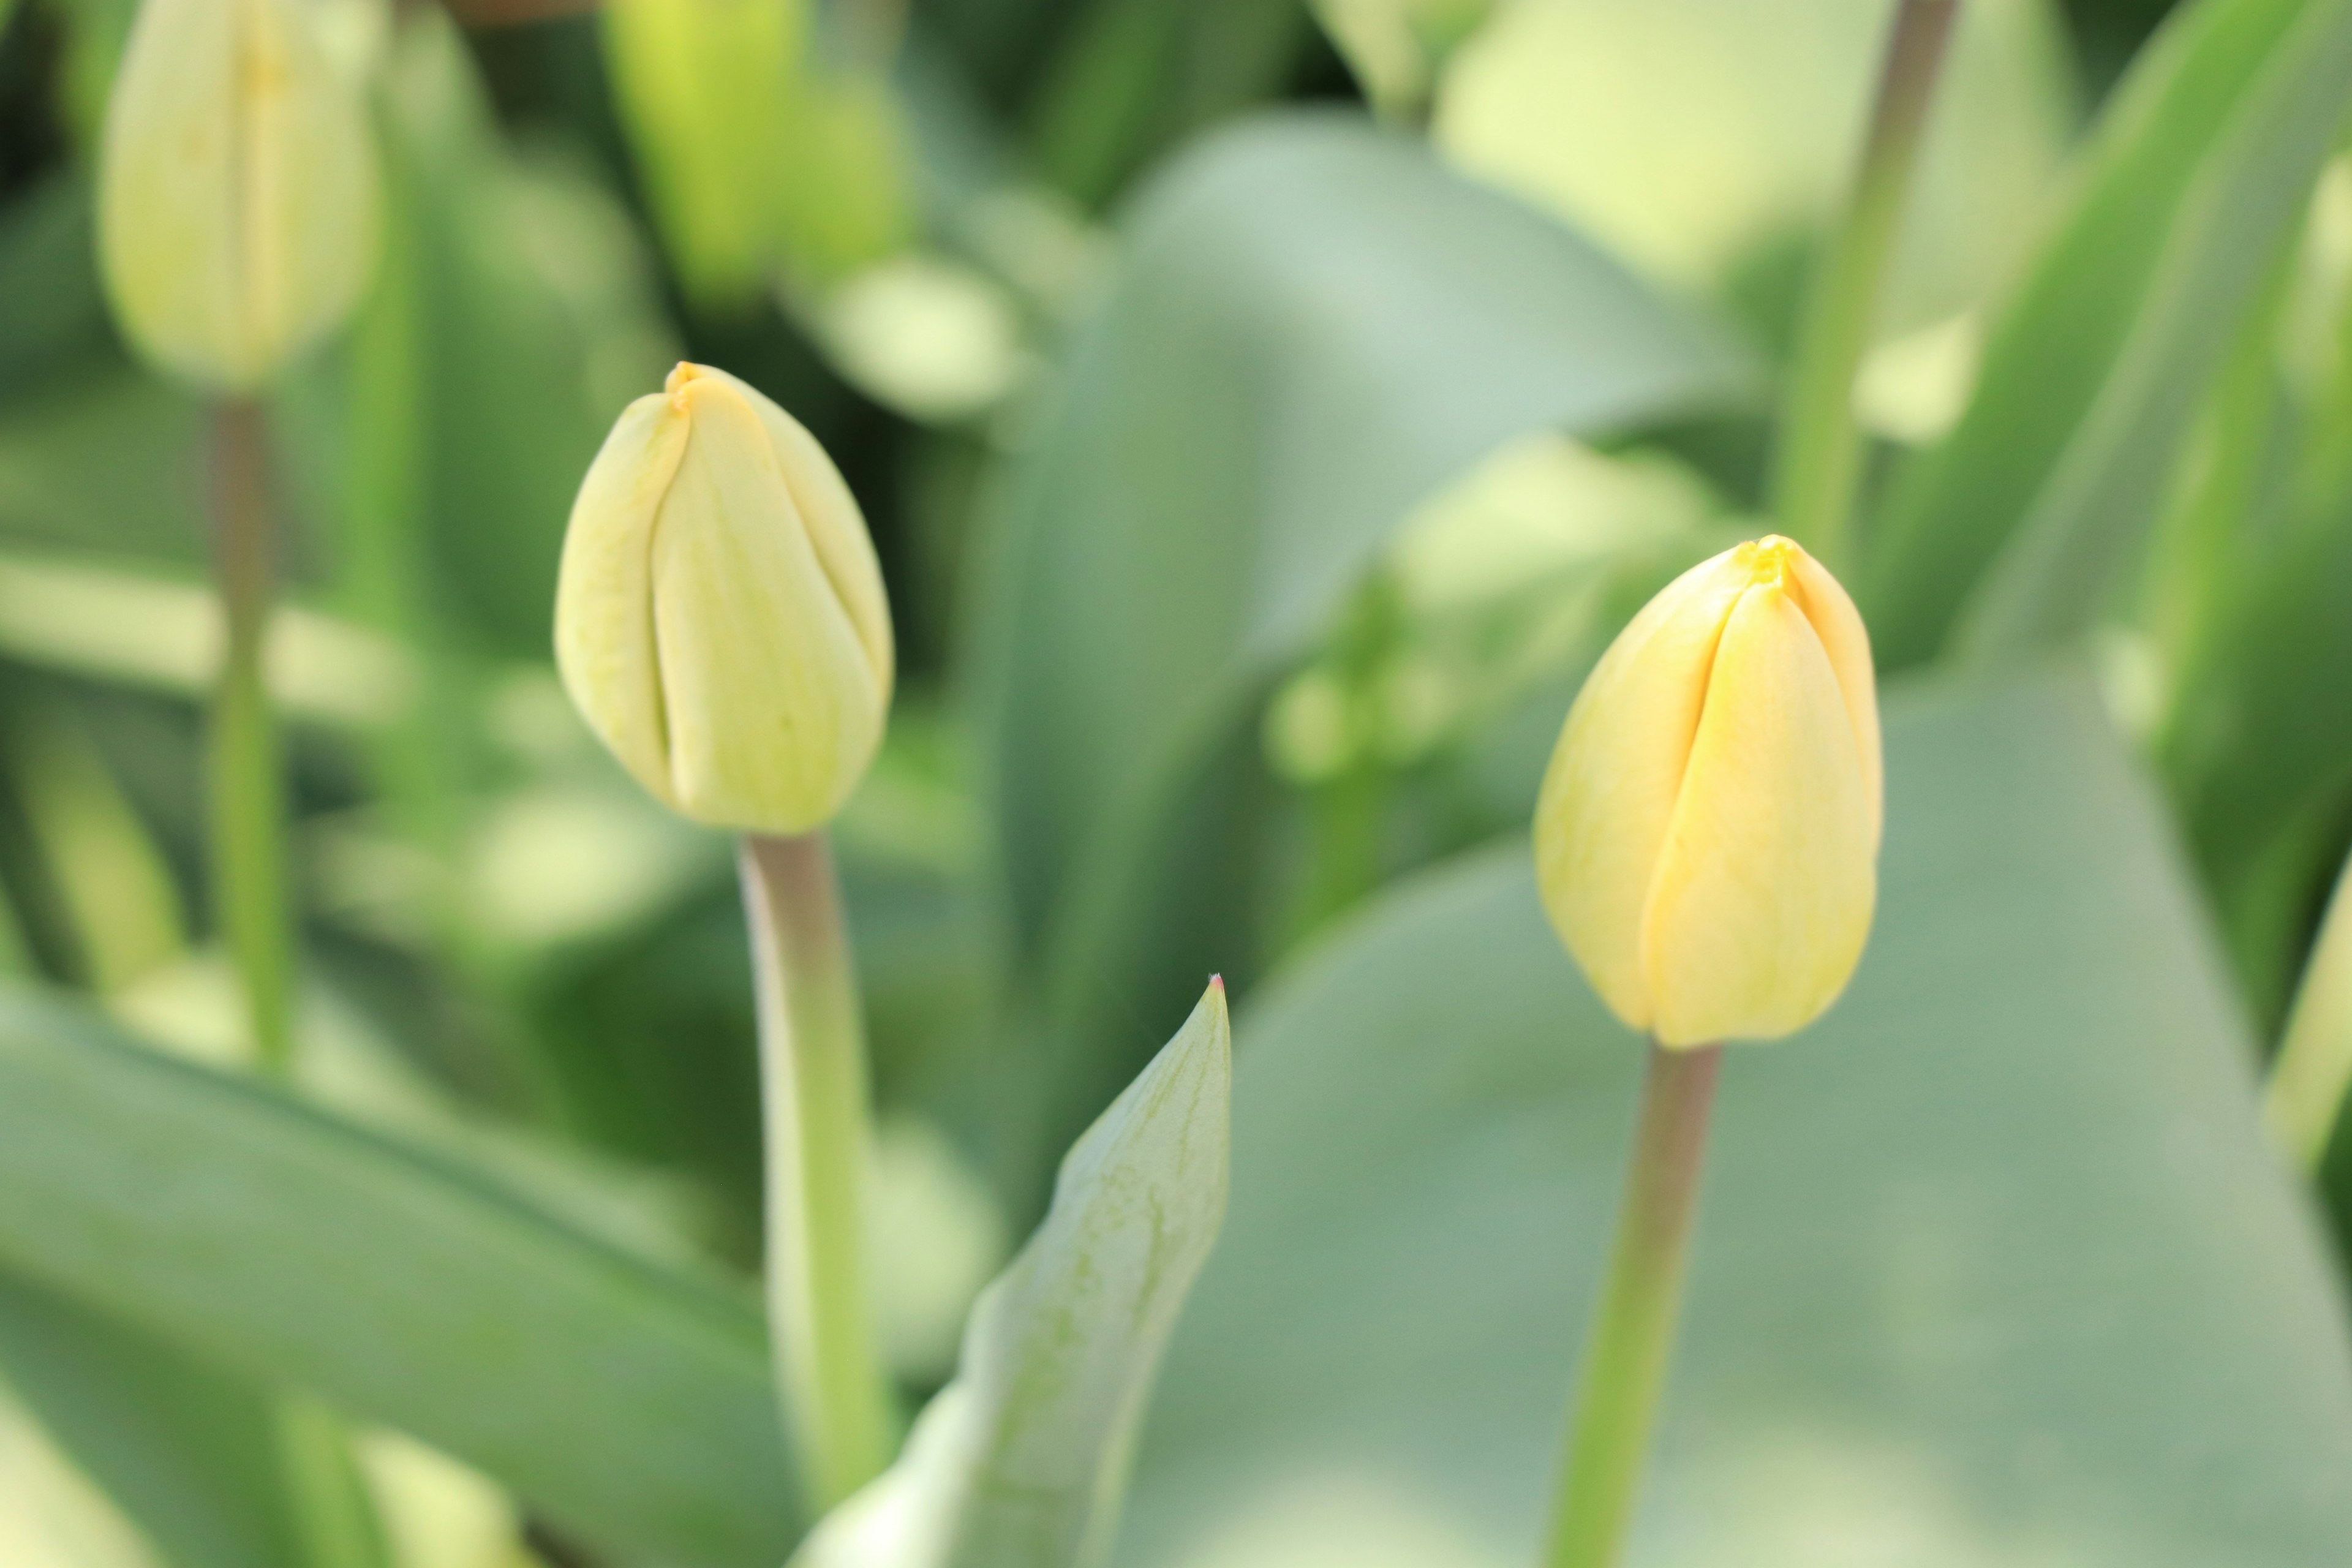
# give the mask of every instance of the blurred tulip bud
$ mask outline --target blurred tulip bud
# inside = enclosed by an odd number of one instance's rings
[[[134,347],[165,369],[214,390],[247,394],[344,319],[364,289],[378,248],[379,183],[362,83],[324,52],[306,0],[142,0],[110,98],[101,150],[100,211],[101,265],[117,319]]]
[[[891,629],[880,574],[861,512],[832,461],[806,430],[761,393],[724,372],[681,363],[659,394],[641,397],[625,411],[587,474],[572,514],[560,573],[554,637],[565,687],[596,733],[643,785],[675,810],[710,826],[772,834],[804,833],[834,816],[866,772],[882,735],[894,676]]]
[[[1864,625],[1843,587],[1796,543],[1775,536],[1740,545],[1694,567],[1659,594],[1611,645],[1571,709],[1542,787],[1535,826],[1538,879],[1552,921],[1603,999],[1627,1025],[1673,1047],[1785,1037],[1818,1017],[1844,988],[1862,953],[1873,913],[1882,815],[1881,752],[1871,656]]]

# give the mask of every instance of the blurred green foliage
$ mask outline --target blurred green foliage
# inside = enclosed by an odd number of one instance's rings
[[[361,318],[273,397],[277,496],[293,531],[272,679],[291,725],[305,958],[299,1105],[245,1084],[201,850],[200,702],[215,654],[204,563],[202,409],[135,367],[112,336],[90,256],[94,142],[131,0],[0,5],[0,1560],[58,1568],[298,1562],[261,1428],[265,1394],[298,1384],[378,1430],[362,1452],[400,1568],[779,1563],[795,1540],[754,1305],[760,1152],[748,964],[726,846],[645,801],[581,729],[548,663],[553,568],[573,489],[615,412],[685,354],[753,380],[828,445],[869,513],[890,586],[905,676],[885,755],[837,827],[878,1079],[880,1310],[909,1397],[942,1384],[971,1298],[1044,1211],[1056,1159],[1223,971],[1239,1005],[1234,1227],[1172,1354],[1119,1563],[1500,1564],[1525,1558],[1633,1060],[1549,941],[1515,863],[1538,769],[1582,672],[1629,612],[1677,569],[1763,527],[1762,453],[1807,263],[1845,187],[1884,1],[622,0],[600,14],[468,29],[434,5],[318,0],[322,22],[371,72],[388,187],[387,247]],[[1863,1561],[2336,1565],[2352,1544],[2352,1354],[2326,1253],[2254,1138],[2252,1082],[2352,835],[2352,5],[2342,0],[1970,0],[1889,302],[1856,395],[1871,460],[1853,584],[1900,700],[1884,917],[1856,993],[1811,1038],[1733,1064],[1688,1384],[1671,1414],[1645,1563],[1825,1562],[1823,1541],[1871,1542]],[[2327,1195],[2352,1214],[2352,1153],[2338,1147]]]

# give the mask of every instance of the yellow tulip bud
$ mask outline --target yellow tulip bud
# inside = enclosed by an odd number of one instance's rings
[[[863,776],[881,739],[894,676],[891,625],[878,567],[861,512],[832,461],[808,432],[763,395],[727,373],[681,363],[658,394],[639,398],[624,412],[589,470],[572,513],[561,567],[555,618],[556,658],[568,691],[593,730],[644,787],[677,811],[711,826],[772,834],[803,833],[830,819]]]
[[[1836,580],[1794,542],[1774,536],[1738,546],[1689,570],[1648,604],[1605,653],[1570,710],[1542,787],[1535,826],[1538,879],[1552,922],[1606,1003],[1626,1024],[1672,1047],[1785,1037],[1818,1017],[1844,988],[1863,952],[1873,913],[1883,808],[1880,741],[1871,654],[1861,617]]]
[[[99,210],[102,269],[117,318],[132,345],[168,371],[217,391],[249,393],[345,318],[365,286],[376,255],[379,216],[378,178],[362,85],[323,52],[305,0],[142,0],[110,99],[102,142]]]

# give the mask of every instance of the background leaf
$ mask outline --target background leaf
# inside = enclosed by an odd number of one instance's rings
[[[1643,1567],[2065,1563],[2072,1568],[2324,1568],[2352,1537],[2352,1364],[2337,1285],[2298,1193],[2257,1128],[2246,1037],[2153,805],[2079,687],[1942,691],[1891,704],[1883,908],[1852,993],[1800,1039],[1733,1052],[1726,1069],[1683,1345],[1633,1560]],[[1272,991],[1243,1020],[1233,1215],[1170,1356],[1118,1562],[1132,1568],[1507,1565],[1532,1552],[1632,1119],[1641,1053],[1580,982],[1540,913],[1524,847],[1511,846],[1401,890]]]
[[[293,1504],[287,1496],[277,1415],[258,1388],[200,1363],[174,1346],[121,1326],[14,1275],[0,1274],[0,1359],[9,1389],[77,1465],[115,1501],[174,1568],[303,1568]]]
[[[2071,208],[1997,320],[1973,399],[1952,434],[1905,470],[1866,545],[1859,590],[1882,665],[1897,668],[1930,658],[1943,647],[1965,602],[2051,492],[2064,464],[2078,465],[2069,517],[2104,492],[2081,490],[2111,464],[2116,442],[2168,426],[2132,417],[2176,415],[2175,397],[2192,406],[2202,384],[2162,385],[2146,378],[2168,344],[2165,328],[2140,325],[2166,270],[2189,267],[2183,254],[2200,245],[2245,246],[2249,236],[2200,227],[2227,181],[2263,167],[2265,149],[2242,145],[2243,165],[2221,172],[2212,159],[2238,116],[2255,101],[2265,69],[2283,65],[2304,0],[2205,0],[2177,14],[2111,97],[2080,169]],[[2168,470],[2160,440],[2133,456],[2159,475]],[[2231,301],[2211,300],[2225,342]],[[2175,335],[2188,300],[2171,295]],[[2302,174],[2307,191],[2316,163]]]
[[[355,1415],[385,1422],[482,1468],[554,1517],[669,1563],[727,1568],[772,1565],[793,1541],[785,1455],[776,1428],[759,1315],[748,1298],[646,1263],[587,1237],[492,1185],[247,1083],[171,1060],[125,1041],[89,1016],[21,989],[0,994],[0,1262],[262,1375],[313,1389]]]
[[[1215,137],[1163,178],[1128,226],[1128,261],[1108,300],[1079,333],[1034,446],[1010,480],[1010,515],[977,612],[977,710],[1016,949],[1046,973],[1048,1091],[1059,1097],[1031,1148],[1055,1150],[1133,1072],[1153,1037],[1139,1021],[1184,1006],[1201,972],[1247,968],[1246,808],[1255,740],[1240,729],[1256,684],[1327,623],[1385,538],[1431,490],[1511,437],[1550,425],[1599,431],[1741,393],[1747,367],[1706,325],[1661,301],[1570,232],[1447,173],[1413,142],[1339,116],[1291,116]]]
[[[2159,512],[2174,458],[2236,336],[2238,322],[2296,233],[2315,184],[2344,125],[2346,90],[2352,86],[2352,4],[2310,5],[2285,36],[2189,190],[2149,291],[2101,392],[2003,553],[1969,605],[1958,632],[1963,648],[1974,656],[2016,658],[2077,638],[2096,624],[2124,575],[2137,561]]]

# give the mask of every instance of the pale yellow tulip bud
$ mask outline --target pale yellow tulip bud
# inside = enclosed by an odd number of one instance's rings
[[[322,50],[308,0],[142,0],[110,98],[102,143],[99,210],[102,269],[118,321],[135,348],[166,370],[212,390],[249,394],[346,317],[365,287],[377,252],[380,195],[363,86]]]
[[[1842,586],[1796,543],[1775,536],[1740,545],[1692,568],[1658,595],[1609,647],[1571,709],[1542,787],[1535,825],[1538,877],[1550,919],[1603,999],[1626,1024],[1672,1047],[1787,1036],[1818,1017],[1843,991],[1860,958],[1873,916],[1882,814],[1881,751],[1871,655],[1863,622]]]
[[[862,514],[835,466],[812,435],[763,395],[725,372],[681,363],[659,394],[642,397],[625,409],[588,472],[572,514],[560,572],[555,623],[557,661],[568,691],[593,730],[644,787],[680,813],[711,826],[770,834],[801,834],[829,820],[863,776],[881,739],[893,681],[892,633],[881,576]]]

